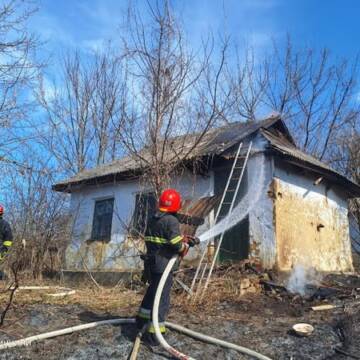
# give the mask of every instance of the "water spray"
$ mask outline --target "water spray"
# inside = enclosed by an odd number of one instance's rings
[[[265,163],[263,153],[258,153],[251,158],[254,163],[255,172],[252,175],[253,181],[248,188],[246,194],[234,208],[233,211],[216,224],[199,236],[200,241],[203,242],[213,238],[230,229],[243,220],[255,206],[260,198],[265,185]]]

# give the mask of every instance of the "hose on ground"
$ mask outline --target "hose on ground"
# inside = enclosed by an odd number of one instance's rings
[[[75,294],[76,292],[75,290],[68,288],[63,287],[45,286],[20,286],[15,290],[17,291],[24,290],[28,291],[39,290],[50,290],[61,291],[63,292],[50,293],[46,294],[46,296],[53,297],[63,297]],[[14,287],[10,287],[10,290],[14,289]]]
[[[136,322],[135,318],[116,318],[113,319],[98,321],[49,332],[9,342],[0,343],[0,350],[4,350],[21,346],[28,346],[35,341],[43,340],[80,331],[89,329],[108,324],[132,324]],[[176,260],[176,255],[169,262],[162,276],[156,292],[153,310],[153,324],[155,329],[155,333],[160,343],[167,351],[178,359],[187,360],[194,360],[194,358],[180,352],[169,345],[163,337],[160,331],[158,319],[158,312],[160,300],[164,285]],[[247,348],[222,340],[191,330],[179,325],[169,322],[165,322],[166,326],[174,330],[185,334],[202,341],[212,344],[235,350],[248,355],[254,358],[262,360],[271,360],[270,358]],[[45,288],[37,287],[27,287],[22,290],[39,290]]]
[[[178,359],[185,360],[195,360],[195,359],[187,355],[180,352],[167,343],[160,331],[158,317],[158,311],[161,297],[164,286],[167,279],[176,261],[177,256],[173,256],[168,263],[163,273],[158,286],[156,293],[152,311],[152,319],[155,331],[156,336],[162,347],[172,355]],[[166,323],[167,326],[173,329],[186,334],[197,339],[216,345],[236,350],[240,352],[261,360],[271,360],[270,358],[259,353],[244,347],[234,344],[203,334],[190,330],[179,325],[174,324],[167,322]]]
[[[177,324],[166,322],[166,325],[173,330],[180,332],[191,337],[208,343],[235,350],[242,353],[246,354],[256,359],[267,360],[271,360],[270,358],[257,352],[247,348],[219,339],[197,332],[189,329]]]
[[[52,338],[76,332],[93,328],[104,325],[113,324],[113,325],[120,324],[135,324],[135,318],[116,318],[118,319],[113,319],[93,322],[79,325],[63,329],[45,333],[13,341],[6,342],[0,344],[0,350],[4,350],[22,346],[29,346],[34,342]],[[271,360],[271,359],[253,351],[231,343],[208,336],[191,330],[179,325],[170,322],[166,322],[166,326],[174,330],[200,340],[218,345],[223,347],[227,347],[244,353],[254,357],[254,358],[266,360]],[[186,356],[181,359],[192,359]]]
[[[135,318],[122,318],[124,319],[118,318],[120,319],[114,319],[98,321],[79,325],[59,330],[49,332],[13,341],[2,343],[0,345],[0,350],[3,350],[20,346],[28,346],[35,341],[45,340],[46,339],[68,334],[79,331],[94,328],[102,325],[111,324],[124,324],[135,323]]]

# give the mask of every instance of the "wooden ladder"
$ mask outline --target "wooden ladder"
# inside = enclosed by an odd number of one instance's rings
[[[215,253],[210,264],[205,258],[209,243],[215,239],[209,239],[206,246],[205,246],[190,287],[190,291],[188,297],[194,296],[194,301],[201,293],[201,298],[204,296],[212,274],[226,230],[229,219],[227,215],[231,213],[235,204],[238,193],[240,187],[251,150],[252,146],[252,142],[250,142],[245,156],[246,157],[240,156],[241,150],[244,144],[241,142],[238,147],[232,166],[220,203],[215,216],[214,223],[215,224],[222,220],[225,220],[224,228],[225,230],[221,233],[218,241],[217,241]],[[202,283],[205,277],[206,279],[204,286],[202,288]]]

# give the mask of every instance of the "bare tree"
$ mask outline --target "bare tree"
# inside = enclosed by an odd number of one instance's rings
[[[336,141],[336,145],[332,147],[332,151],[330,155],[334,167],[360,185],[360,127],[359,114],[352,116],[352,121],[349,121],[346,125],[342,127],[342,131],[337,136]],[[358,229],[354,231],[360,236],[360,198],[355,198],[350,201],[349,208],[350,224],[356,226],[356,222],[354,225],[354,219],[357,223]]]
[[[294,49],[289,37],[286,46],[282,48],[275,43],[273,54],[263,63],[267,73],[268,85],[265,92],[264,103],[271,108],[281,113],[293,132],[300,147],[321,160],[331,161],[327,155],[336,140],[336,136],[347,123],[357,116],[359,108],[353,101],[356,95],[357,59],[352,63],[345,60],[339,62],[331,60],[329,51],[325,49],[318,51],[311,49]]]
[[[31,270],[33,277],[41,277],[42,272],[47,266],[49,270],[53,265],[52,256],[54,252],[61,257],[64,252],[69,239],[69,218],[66,213],[67,206],[65,196],[61,194],[51,191],[51,186],[54,181],[54,169],[50,168],[51,160],[46,161],[34,158],[32,153],[28,163],[28,169],[23,171],[21,175],[15,168],[7,176],[8,191],[5,195],[5,202],[7,205],[7,215],[12,225],[15,236],[15,249],[20,249],[13,254],[20,258],[15,261],[22,259],[22,269]]]
[[[10,210],[14,209],[18,210],[21,206],[17,201],[20,195],[17,188],[12,187],[12,179],[16,179],[18,185],[22,186],[22,176],[31,169],[27,164],[22,162],[23,154],[29,154],[30,141],[34,139],[34,135],[26,120],[35,105],[32,95],[32,89],[36,83],[43,64],[37,60],[36,52],[40,44],[36,36],[28,30],[28,21],[37,10],[34,1],[6,0],[1,3],[0,8],[0,166],[2,174],[2,194],[10,216],[16,213]],[[10,268],[15,278],[17,284],[16,276],[18,269],[17,262],[13,262]],[[15,225],[20,223],[21,216],[11,223]],[[10,303],[13,295],[11,292]],[[20,194],[25,195],[24,190]]]
[[[38,94],[38,100],[46,114],[44,121],[49,130],[40,134],[41,143],[56,159],[63,174],[73,174],[90,167],[101,164],[114,158],[118,153],[116,137],[118,130],[113,127],[113,123],[119,123],[114,118],[119,116],[122,84],[120,80],[122,72],[120,60],[109,51],[102,54],[94,54],[89,62],[85,62],[78,52],[66,56],[63,61],[63,75],[61,85],[54,83],[50,86],[45,87],[43,81]]]
[[[0,327],[4,325],[4,322],[8,312],[11,308],[13,304],[14,296],[19,286],[19,281],[18,277],[19,269],[19,262],[15,263],[13,263],[10,268],[11,270],[11,274],[13,278],[13,280],[5,289],[0,291],[0,293],[8,293],[9,295],[8,300],[5,304],[3,309],[1,309],[0,320]]]
[[[3,1],[0,7],[0,140],[0,164],[5,165],[17,158],[12,154],[31,136],[22,122],[27,112],[31,107],[32,103],[30,92],[32,86],[38,75],[38,71],[42,65],[36,61],[35,53],[39,44],[35,36],[28,31],[27,27],[27,23],[32,14],[37,10],[31,2],[16,0]]]
[[[101,56],[96,55],[93,69],[94,87],[94,95],[92,99],[92,116],[96,146],[96,164],[100,165],[110,160],[114,160],[119,153],[118,135],[119,129],[113,125],[117,124],[121,109],[121,105],[123,97],[123,89],[121,60],[115,55],[109,52]]]
[[[58,162],[62,170],[68,173],[76,173],[82,170],[88,165],[93,137],[91,113],[91,107],[93,92],[93,86],[92,79],[89,73],[85,71],[80,63],[79,53],[76,53],[73,57],[69,56],[64,59],[63,70],[63,84],[59,89],[55,84],[52,90],[44,88],[42,82],[38,98],[41,105],[46,112],[49,131],[40,134],[40,138],[46,149],[51,152]]]
[[[204,43],[202,49],[196,52],[188,50],[180,24],[171,12],[167,1],[162,5],[148,6],[150,21],[146,24],[144,18],[134,8],[130,8],[126,26],[127,31],[122,40],[127,72],[126,82],[127,94],[120,119],[120,140],[126,150],[146,171],[146,178],[157,193],[169,182],[170,176],[180,163],[194,153],[204,137],[223,115],[227,105],[228,94],[222,86],[222,80],[227,44],[226,40],[221,49],[218,64],[215,66],[212,56],[214,52],[214,45],[212,37]]]
[[[244,52],[244,56],[241,56],[238,49],[236,49],[236,66],[227,66],[226,71],[226,78],[229,84],[231,101],[231,110],[228,115],[227,122],[238,121],[255,121],[258,117],[264,102],[265,92],[269,86],[269,76],[262,64],[257,61],[255,51],[248,47]]]
[[[274,41],[272,49],[260,57],[252,50],[245,50],[243,57],[238,55],[237,67],[229,66],[227,80],[231,85],[232,104],[229,121],[240,118],[251,120],[273,111],[280,113],[290,129],[300,148],[320,159],[331,163],[332,146],[336,146],[337,136],[347,124],[357,117],[359,110],[356,99],[357,58],[352,62],[344,60],[340,61],[331,57],[327,49],[316,50],[309,48],[295,48],[289,36],[285,44]]]

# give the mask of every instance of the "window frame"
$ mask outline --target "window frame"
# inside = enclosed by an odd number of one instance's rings
[[[92,222],[91,235],[90,240],[93,241],[97,241],[107,243],[111,241],[112,233],[113,218],[114,212],[115,197],[113,196],[108,196],[110,197],[106,197],[95,199],[94,200],[93,215]],[[95,231],[95,229],[97,218],[95,217],[100,216],[95,212],[97,211],[97,207],[99,203],[107,202],[111,200],[111,214],[109,222],[109,224],[103,224],[99,226],[108,226],[109,228],[106,232],[105,236],[100,236],[103,232],[101,229],[97,231]],[[106,216],[104,215],[99,215],[102,216]]]
[[[156,195],[154,191],[149,190],[147,191],[143,191],[135,192],[134,195],[134,208],[132,216],[131,221],[130,235],[133,237],[138,237],[140,233],[142,236],[145,232],[147,223],[149,218],[149,214],[148,213],[146,218],[142,220],[143,224],[140,224],[143,228],[144,229],[139,229],[139,224],[140,220],[135,218],[139,215],[138,198],[145,195],[147,197],[153,196],[154,202],[153,214],[154,213],[155,213],[157,209],[157,200]],[[149,210],[149,206],[148,209],[146,210]],[[148,201],[147,204],[149,204]],[[150,216],[152,215],[151,213]]]

